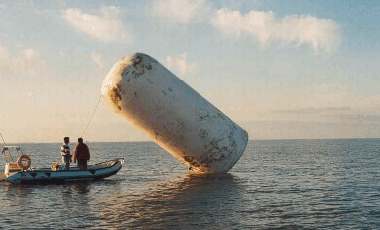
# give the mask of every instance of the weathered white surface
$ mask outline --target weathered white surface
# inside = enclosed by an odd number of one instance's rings
[[[226,172],[231,169],[241,156],[245,149],[248,138],[247,132],[241,128],[184,82],[151,57],[144,54],[138,53],[128,57],[122,58],[112,68],[103,83],[102,92],[111,103],[118,113],[122,114],[134,124],[147,132],[152,139],[179,160],[189,165],[194,172],[201,173],[219,173]]]

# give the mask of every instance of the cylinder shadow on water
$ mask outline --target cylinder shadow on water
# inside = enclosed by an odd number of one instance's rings
[[[233,209],[242,202],[243,187],[236,181],[240,179],[230,174],[223,174],[225,175],[201,176],[189,175],[157,185],[142,194],[125,194],[105,200],[100,205],[101,219],[102,225],[115,228],[129,227],[148,226],[161,229],[192,227],[221,227],[239,222],[240,217],[238,213],[234,213]]]

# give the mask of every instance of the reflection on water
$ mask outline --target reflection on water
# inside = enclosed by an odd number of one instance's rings
[[[98,162],[114,158],[125,157],[127,162],[124,168],[116,175],[108,179],[85,183],[70,183],[57,185],[15,186],[0,182],[0,228],[21,229],[160,229],[340,229],[380,229],[380,157],[380,140],[295,140],[293,141],[266,141],[250,142],[242,158],[229,174],[221,176],[196,177],[187,174],[187,169],[179,164],[159,147],[151,143],[90,143],[92,159]],[[50,165],[59,155],[59,144],[31,144],[25,146],[25,152],[32,154],[34,167]]]
[[[142,194],[136,193],[128,193],[117,196],[112,196],[100,203],[101,209],[101,217],[104,227],[109,226],[116,228],[120,228],[127,226],[153,226],[157,228],[165,229],[169,227],[176,228],[193,227],[220,228],[227,225],[224,224],[239,219],[233,211],[241,202],[242,187],[238,185],[237,178],[230,174],[216,176],[193,176],[189,175],[155,185]]]
[[[126,227],[131,228],[146,226],[145,228],[159,228],[159,229],[196,227],[212,229],[219,229],[240,219],[239,213],[233,211],[242,204],[242,195],[244,188],[239,183],[239,178],[230,174],[214,176],[196,176],[192,175],[178,176],[167,181],[145,184],[143,191],[122,191],[122,180],[106,180],[84,183],[72,183],[56,185],[18,186],[7,184],[2,184],[2,190],[8,201],[12,201],[13,213],[18,212],[22,213],[25,207],[32,207],[36,210],[42,210],[47,219],[23,219],[16,222],[13,218],[9,218],[9,226],[17,227],[30,225],[49,228],[54,226],[53,219],[59,219],[61,224],[67,227],[108,228],[114,228],[121,229]],[[100,195],[102,188],[109,188],[107,194]]]

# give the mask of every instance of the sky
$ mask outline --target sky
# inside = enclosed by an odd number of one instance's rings
[[[380,138],[380,79],[379,75],[380,51],[380,2],[375,0],[354,1],[292,0],[214,0],[157,0],[153,1],[0,1],[0,131],[9,142],[60,142],[63,136],[77,137],[81,135],[99,98],[102,81],[112,66],[119,58],[137,52],[143,52],[155,58],[249,132],[250,139],[349,138]],[[143,141],[148,140],[144,133],[130,125],[128,121],[113,112],[107,104],[101,103],[85,136],[88,141]]]

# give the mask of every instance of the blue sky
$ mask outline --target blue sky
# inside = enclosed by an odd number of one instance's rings
[[[156,58],[223,111],[249,131],[251,139],[380,137],[380,89],[379,85],[380,35],[380,3],[376,1],[281,1],[258,0],[254,1],[158,0],[154,1],[57,1],[4,1],[0,3],[0,107],[0,128],[10,141],[23,142],[59,141],[63,135],[78,136],[87,121],[100,93],[101,82],[111,67],[120,57],[136,52],[144,52]],[[102,104],[86,137],[92,141],[105,140],[121,141],[130,140],[146,140],[144,134],[130,126],[128,122],[114,114],[106,105]]]

